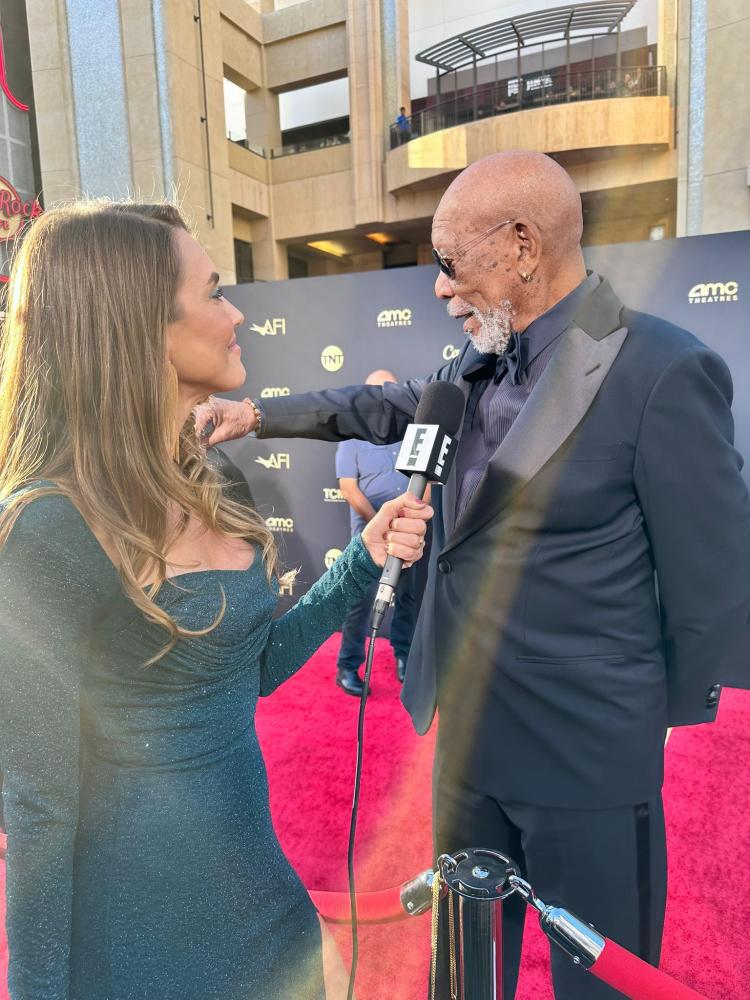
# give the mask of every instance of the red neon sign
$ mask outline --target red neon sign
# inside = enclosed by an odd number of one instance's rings
[[[6,66],[4,52],[4,47],[1,28],[0,30],[0,86],[7,97],[12,104],[21,111],[28,112],[29,106],[23,103],[15,97],[11,90],[7,80],[6,71]]]

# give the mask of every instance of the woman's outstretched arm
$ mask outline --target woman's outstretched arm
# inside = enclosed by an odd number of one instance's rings
[[[81,665],[87,653],[92,615],[89,579],[81,573],[81,519],[70,503],[60,496],[46,496],[32,502],[20,515],[0,555],[0,765],[4,774],[3,791],[4,818],[7,835],[7,932],[9,947],[9,988],[11,1000],[69,1000],[69,983],[74,844],[79,810],[79,702]]]

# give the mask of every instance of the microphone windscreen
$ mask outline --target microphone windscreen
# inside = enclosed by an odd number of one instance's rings
[[[465,403],[464,394],[458,386],[453,383],[441,381],[435,381],[426,384],[421,394],[413,421],[416,424],[439,424],[442,429],[453,438],[460,429],[463,418]]]

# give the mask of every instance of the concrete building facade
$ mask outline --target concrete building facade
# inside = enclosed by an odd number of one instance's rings
[[[571,172],[583,195],[586,243],[608,243],[750,227],[750,119],[746,112],[750,96],[742,62],[750,36],[750,12],[743,0],[607,0],[618,29],[592,43],[591,70],[578,51],[585,36],[531,38],[516,74],[513,52],[493,59],[441,76],[437,94],[415,97],[409,80],[413,57],[406,0],[99,0],[25,0],[41,186],[45,206],[80,194],[143,198],[177,197],[225,280],[262,280],[427,263],[430,259],[430,219],[445,188],[458,171],[485,153],[521,146],[551,153]],[[282,129],[280,107],[287,97],[313,85],[346,80],[349,113],[299,130]],[[245,109],[242,133],[228,137],[225,97],[228,86]],[[529,5],[508,2],[487,6],[487,23]],[[412,117],[409,133],[394,138],[393,121],[402,105]],[[639,3],[655,10],[648,27],[632,21]],[[545,7],[569,11],[593,5],[548,1]]]

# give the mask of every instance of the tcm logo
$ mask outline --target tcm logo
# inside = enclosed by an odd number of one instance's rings
[[[345,503],[346,501],[340,489],[336,488],[323,488],[323,496],[324,502],[335,503]]]
[[[288,583],[281,584],[279,590],[279,596],[292,597],[294,596],[294,582],[286,582]]]
[[[705,304],[710,303],[738,301],[738,291],[739,287],[737,280],[727,282],[698,283],[688,292],[689,304]]]
[[[285,318],[276,318],[272,319],[268,319],[263,326],[252,323],[250,329],[262,336],[274,336],[286,334],[286,322]]]
[[[325,370],[332,372],[336,372],[342,368],[344,361],[344,354],[340,347],[334,345],[330,345],[324,349],[321,355],[321,363]]]
[[[272,532],[289,533],[294,532],[294,522],[292,518],[278,517],[268,517],[265,521],[266,525]]]
[[[331,548],[325,553],[324,562],[326,569],[330,569],[342,554],[342,550],[335,548]]]
[[[262,398],[270,398],[288,396],[292,393],[291,392],[289,387],[267,387],[262,389],[260,396]]]
[[[412,325],[412,311],[408,308],[403,309],[387,309],[383,310],[378,314],[377,321],[378,327],[404,327]]]
[[[256,457],[255,462],[262,465],[264,468],[273,470],[290,469],[290,455],[287,453],[273,453],[266,458],[260,456]]]
[[[447,344],[443,349],[442,356],[445,361],[450,361],[457,357],[460,353],[460,349],[451,344]]]

